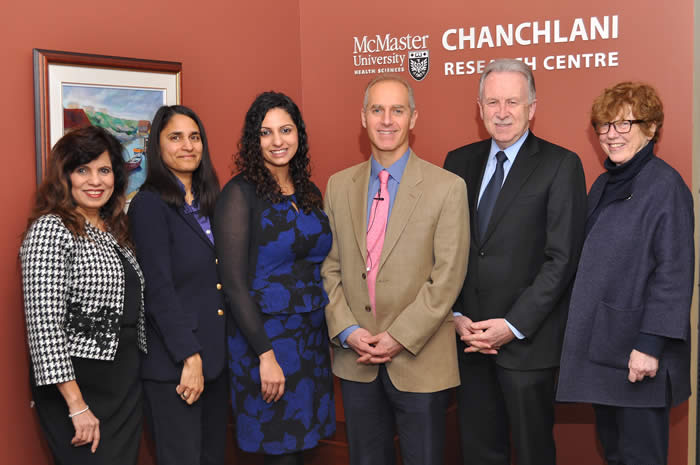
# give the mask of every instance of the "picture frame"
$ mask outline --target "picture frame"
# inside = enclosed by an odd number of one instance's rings
[[[174,62],[100,55],[41,49],[33,49],[34,73],[36,169],[37,184],[41,184],[51,147],[70,129],[90,124],[103,127],[118,138],[125,148],[124,155],[130,175],[127,197],[133,196],[145,179],[145,148],[149,137],[150,123],[157,108],[163,105],[181,104],[182,98],[182,63]]]

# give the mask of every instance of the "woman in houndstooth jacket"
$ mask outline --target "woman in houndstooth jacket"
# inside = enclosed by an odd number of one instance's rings
[[[26,321],[31,363],[32,392],[40,422],[57,464],[136,464],[141,434],[142,413],[138,350],[146,351],[144,318],[142,298],[144,282],[130,243],[124,210],[127,175],[119,141],[103,129],[91,126],[69,132],[56,143],[49,158],[47,175],[39,188],[20,252]]]

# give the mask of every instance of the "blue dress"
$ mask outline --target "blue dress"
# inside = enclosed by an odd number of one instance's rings
[[[297,208],[296,196],[292,195],[275,204],[257,197],[254,186],[238,175],[226,185],[217,202],[214,227],[221,278],[230,311],[228,342],[231,398],[234,411],[236,436],[240,448],[247,452],[274,454],[290,453],[315,447],[319,440],[334,434],[336,421],[327,331],[324,312],[328,299],[322,284],[320,268],[333,243],[327,215],[320,209],[313,209],[307,213]],[[264,403],[261,393],[258,354],[272,349],[285,375],[285,393],[278,402]]]

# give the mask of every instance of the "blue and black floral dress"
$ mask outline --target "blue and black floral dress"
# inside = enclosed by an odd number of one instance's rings
[[[327,331],[324,312],[328,299],[322,284],[319,268],[331,248],[332,237],[327,216],[318,208],[306,213],[297,207],[296,197],[292,195],[275,204],[257,197],[254,186],[238,175],[225,186],[217,203],[214,228],[221,279],[230,310],[228,341],[231,392],[238,445],[243,451],[270,454],[283,454],[312,448],[335,431],[335,413]],[[285,375],[285,393],[278,402],[267,403],[262,400],[258,355],[272,349]]]

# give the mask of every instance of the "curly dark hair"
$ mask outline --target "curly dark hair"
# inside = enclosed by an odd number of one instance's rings
[[[300,208],[307,213],[314,208],[321,208],[322,202],[319,192],[311,182],[311,175],[310,162],[308,155],[308,141],[305,124],[298,106],[289,97],[282,93],[270,91],[258,95],[246,114],[241,138],[238,144],[238,152],[235,157],[235,164],[246,180],[250,182],[256,186],[257,195],[273,203],[279,203],[283,198],[279,184],[265,165],[260,144],[260,132],[263,120],[270,109],[279,108],[287,112],[296,126],[298,134],[298,149],[289,164],[289,172],[294,185],[296,199]]]
[[[128,175],[122,154],[123,148],[119,140],[103,128],[92,126],[87,126],[69,132],[56,142],[47,161],[47,172],[36,194],[35,203],[28,221],[27,230],[36,219],[47,214],[57,214],[74,236],[85,236],[85,218],[76,209],[76,204],[71,194],[72,186],[70,178],[72,172],[80,166],[90,163],[106,151],[111,161],[114,178],[113,192],[105,205],[100,208],[100,214],[106,226],[121,246],[133,248],[129,237],[127,217],[124,211],[126,200],[126,190],[128,182]]]
[[[147,174],[146,179],[140,189],[146,191],[158,193],[164,202],[177,208],[182,208],[185,202],[183,193],[174,175],[163,161],[160,144],[160,135],[173,117],[177,114],[190,117],[198,126],[202,143],[202,156],[200,164],[192,175],[192,189],[196,194],[201,214],[209,217],[213,216],[216,199],[220,191],[219,181],[211,160],[206,132],[202,122],[195,112],[191,109],[182,105],[174,105],[170,106],[161,106],[157,111],[153,119],[146,153],[147,161]]]

